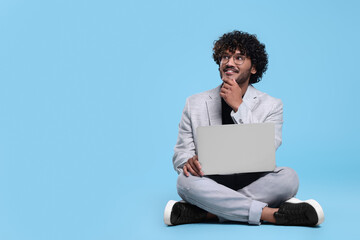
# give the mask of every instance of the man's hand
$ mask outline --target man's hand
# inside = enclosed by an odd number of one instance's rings
[[[183,167],[184,174],[188,177],[189,176],[189,172],[194,176],[203,176],[203,172],[201,170],[201,166],[198,160],[198,156],[196,154],[195,156],[189,159]]]
[[[242,99],[242,90],[234,79],[230,79],[226,77],[225,77],[222,79],[224,83],[220,91],[220,95],[225,101],[234,111],[235,112],[237,112],[238,109],[243,100]]]

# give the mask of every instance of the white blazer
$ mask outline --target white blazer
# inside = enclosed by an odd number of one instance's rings
[[[221,85],[216,88],[202,93],[196,94],[187,98],[179,126],[179,132],[177,142],[174,149],[173,164],[175,169],[179,174],[183,171],[182,169],[187,160],[197,154],[197,139],[196,130],[198,126],[222,125],[221,102],[220,91]],[[275,123],[275,145],[276,149],[281,145],[282,139],[283,109],[282,101],[271,96],[256,89],[250,84],[243,98],[243,102],[239,107],[237,112],[232,111],[231,116],[235,124],[259,123],[270,122]]]

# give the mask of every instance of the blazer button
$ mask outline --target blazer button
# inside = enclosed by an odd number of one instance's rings
[[[242,125],[243,123],[242,119],[241,118],[239,121]]]

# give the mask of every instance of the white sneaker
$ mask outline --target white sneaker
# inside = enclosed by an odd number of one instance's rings
[[[183,201],[178,202],[173,200],[170,200],[167,204],[165,208],[164,215],[164,220],[165,224],[169,225],[176,225],[190,223],[196,223],[204,221],[206,218],[207,213],[205,210],[201,209],[194,205],[192,205]]]
[[[274,213],[274,216],[276,220],[276,224],[285,225],[311,226],[317,226],[321,224],[324,220],[324,213],[322,208],[318,202],[312,199],[304,201],[295,198],[291,198],[285,202],[279,207],[279,211]]]

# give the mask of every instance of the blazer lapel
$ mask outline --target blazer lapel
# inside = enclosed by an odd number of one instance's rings
[[[208,110],[209,125],[222,125],[221,108],[221,101],[219,93],[220,93],[220,89],[221,85],[211,91],[210,91],[207,101],[206,99],[207,112]]]
[[[259,100],[257,94],[257,93],[255,89],[252,85],[249,85],[247,90],[244,96],[243,100],[247,107],[252,111],[256,105],[257,105]]]

